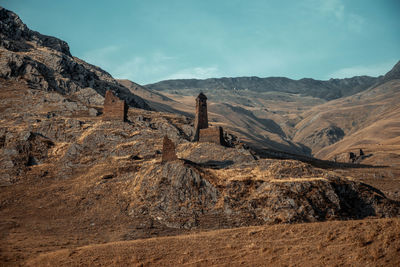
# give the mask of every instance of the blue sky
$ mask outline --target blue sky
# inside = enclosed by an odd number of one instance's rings
[[[0,5],[17,13],[31,29],[63,39],[69,43],[72,54],[104,69],[117,78],[126,78],[141,84],[153,83],[163,79],[251,76],[267,77],[272,76],[283,76],[295,79],[306,77],[318,79],[340,78],[364,75],[378,76],[387,72],[400,58],[400,0],[306,0],[302,1],[276,0],[165,0],[97,1],[14,0],[0,0]]]

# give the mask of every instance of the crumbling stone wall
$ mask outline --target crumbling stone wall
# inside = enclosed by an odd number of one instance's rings
[[[199,130],[208,128],[208,124],[207,103],[207,97],[202,93],[200,93],[196,99],[196,106],[195,125],[194,123],[195,130],[195,134],[194,141],[199,141]]]
[[[357,153],[351,152],[348,153],[348,162],[351,163],[360,163],[360,161],[373,155],[371,154],[366,155],[362,149],[360,147],[359,152],[358,156]]]
[[[114,95],[112,91],[108,90],[106,93],[104,103],[103,116],[103,120],[113,120],[126,121],[127,119],[127,114],[128,108],[124,100],[120,100],[117,96]]]
[[[209,127],[211,128],[201,129],[200,128],[199,135],[199,142],[209,142],[214,143],[219,145],[223,145],[225,144],[223,135],[223,131],[222,127]]]
[[[175,150],[175,146],[173,142],[165,135],[163,141],[162,161],[162,162],[173,161],[178,159]]]

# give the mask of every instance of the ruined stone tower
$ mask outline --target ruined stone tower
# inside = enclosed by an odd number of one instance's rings
[[[200,93],[196,99],[196,109],[195,122],[194,129],[195,127],[195,132],[194,141],[199,141],[199,135],[200,129],[203,129],[208,128],[208,124],[207,105],[207,97],[202,93]]]
[[[176,153],[175,149],[175,145],[165,134],[163,141],[162,161],[162,163],[168,162],[169,161],[173,161],[178,159]]]
[[[127,120],[127,114],[128,108],[125,101],[124,100],[120,100],[117,96],[114,95],[112,91],[108,90],[107,89],[105,96],[103,114],[103,120],[125,121]]]

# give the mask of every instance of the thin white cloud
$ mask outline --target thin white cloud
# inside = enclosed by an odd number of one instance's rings
[[[392,68],[396,62],[394,61],[390,61],[392,62],[380,63],[382,64],[368,65],[360,65],[343,68],[336,71],[328,75],[327,79],[332,78],[350,78],[356,76],[362,76],[364,75],[376,77],[382,75],[386,74]]]
[[[129,79],[138,83],[142,84],[150,82],[154,82],[154,77],[160,77],[164,76],[171,71],[171,67],[173,67],[175,58],[167,55],[159,51],[154,51],[146,55],[140,56],[133,55],[129,56],[122,56],[125,48],[114,45],[113,45],[85,52],[81,57],[86,61],[92,64],[99,66],[111,74],[114,78],[121,79]]]
[[[336,18],[340,20],[344,18],[345,11],[345,7],[341,0],[321,0],[323,1],[319,1],[319,10],[324,13],[327,14],[335,16]]]
[[[341,21],[344,17],[345,13],[345,6],[342,0],[309,0],[304,3],[305,7],[324,16],[332,16],[337,19]]]
[[[132,57],[111,69],[110,71],[114,77],[124,79],[129,79],[138,83],[143,84],[150,82],[154,82],[154,77],[159,77],[165,75],[174,63],[170,61],[174,59],[159,52],[156,52],[151,55],[147,57],[137,56]]]
[[[363,28],[365,24],[365,19],[362,17],[356,14],[350,13],[352,14],[349,14],[347,21],[348,28],[349,30],[354,32],[361,33]]]
[[[191,78],[202,79],[221,76],[219,74],[219,72],[218,67],[214,66],[210,66],[212,67],[201,67],[187,68],[167,76],[165,79],[189,79]]]
[[[87,51],[82,55],[82,59],[83,59],[89,63],[101,66],[105,68],[113,64],[112,63],[110,59],[114,55],[119,53],[120,51],[120,47],[116,45],[112,45],[100,48],[88,51]]]
[[[342,24],[342,26],[346,27],[349,31],[357,33],[361,33],[363,28],[365,25],[365,19],[361,16],[357,14],[347,11],[345,6],[345,2],[342,0],[309,0],[307,3],[308,8],[314,12],[316,12],[324,17],[331,18],[335,18],[336,23]]]

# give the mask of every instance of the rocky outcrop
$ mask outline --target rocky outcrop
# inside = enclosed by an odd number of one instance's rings
[[[0,7],[0,45],[8,50],[16,52],[27,51],[34,49],[34,45],[45,47],[62,53],[66,55],[71,56],[68,44],[61,40],[54,37],[43,35],[35,31],[30,30],[21,20],[16,14],[10,11]]]
[[[290,160],[288,165],[281,165],[279,175],[269,172],[269,167],[278,161],[262,160],[256,163],[252,161],[231,166],[226,166],[216,172],[211,171],[192,162],[186,163],[182,161],[173,162],[162,165],[145,165],[136,175],[135,180],[130,191],[135,192],[130,205],[130,215],[136,217],[149,215],[154,221],[173,228],[212,228],[281,223],[307,222],[342,219],[361,219],[369,216],[384,217],[398,216],[400,211],[400,205],[386,198],[383,193],[367,185],[328,174],[321,170],[314,170],[311,166]],[[251,176],[242,176],[250,166],[259,170]],[[230,173],[231,177],[217,175],[224,171]]]
[[[337,142],[344,138],[345,135],[344,130],[334,125],[331,125],[327,127],[322,129],[318,129],[313,132],[312,133],[301,140],[299,141],[303,144],[314,149],[321,149]]]
[[[75,94],[79,94],[79,91],[85,88],[91,88],[104,97],[106,90],[113,90],[118,96],[118,97],[125,100],[129,106],[147,109],[150,109],[144,100],[133,94],[126,88],[113,79],[110,74],[71,55],[67,43],[54,37],[46,36],[31,30],[23,23],[17,15],[12,12],[0,7],[0,78],[11,79],[23,79],[28,83],[30,87],[48,91],[56,91],[64,95]]]
[[[215,186],[201,176],[200,172],[193,167],[181,161],[172,161],[161,165],[157,164],[144,166],[136,176],[132,188],[136,193],[133,200],[130,205],[130,212],[131,216],[142,216],[149,215],[154,220],[173,228],[192,228],[198,226],[198,218],[202,216],[206,211],[211,209],[216,203],[218,199],[219,193]]]
[[[23,175],[27,168],[30,166],[41,164],[48,158],[48,152],[55,144],[48,138],[38,133],[34,133],[29,131],[17,132],[6,132],[4,131],[1,138],[3,140],[1,149],[0,150],[0,185],[9,185],[16,181],[18,176]]]
[[[395,79],[400,79],[400,60],[389,72],[385,74],[382,80],[382,83],[385,82]]]

